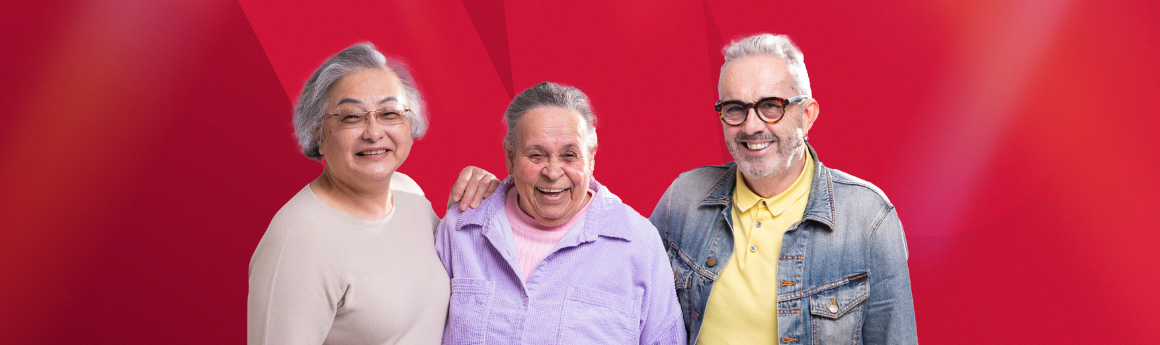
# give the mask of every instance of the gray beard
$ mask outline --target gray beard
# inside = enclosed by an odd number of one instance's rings
[[[741,150],[746,150],[739,141],[742,134],[740,134],[732,140],[727,140],[727,148],[744,174],[755,178],[766,178],[783,174],[789,169],[793,158],[804,146],[804,138],[801,127],[795,129],[785,138],[779,137],[770,145],[777,145],[776,155],[768,162],[765,157],[746,157]]]

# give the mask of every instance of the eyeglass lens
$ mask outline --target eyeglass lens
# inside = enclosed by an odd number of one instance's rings
[[[771,99],[762,101],[751,107],[756,110],[759,115],[760,119],[766,122],[775,122],[779,120],[784,113],[784,108],[781,103],[776,100]],[[747,104],[740,104],[740,102],[730,102],[732,103],[723,104],[721,112],[725,121],[731,124],[742,124],[748,116],[750,106]]]
[[[346,128],[352,128],[365,126],[367,117],[374,117],[380,125],[395,125],[403,122],[405,115],[403,114],[406,110],[391,108],[381,108],[374,111],[363,111],[356,109],[339,109],[337,115],[341,127]]]

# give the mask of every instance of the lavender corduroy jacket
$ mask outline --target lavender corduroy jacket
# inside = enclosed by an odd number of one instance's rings
[[[519,275],[519,263],[504,205],[506,192],[514,184],[509,176],[478,208],[462,212],[456,207],[451,208],[436,230],[436,251],[451,279],[451,301],[443,344],[684,344],[686,337],[680,308],[675,294],[672,268],[657,232],[651,223],[593,179],[591,184],[596,192],[585,214],[535,268],[525,284]]]

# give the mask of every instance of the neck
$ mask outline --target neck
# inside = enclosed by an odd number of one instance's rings
[[[797,152],[791,162],[790,166],[783,173],[765,177],[757,177],[751,176],[742,171],[741,175],[746,185],[756,194],[764,198],[771,198],[782,193],[790,188],[801,174],[805,166],[805,161],[808,157],[807,149]]]
[[[328,167],[324,167],[323,173],[310,184],[312,190],[324,204],[346,215],[359,219],[371,221],[381,219],[391,212],[393,206],[393,195],[389,187],[390,182],[389,177],[385,182],[373,181],[365,183],[359,183],[335,178]]]

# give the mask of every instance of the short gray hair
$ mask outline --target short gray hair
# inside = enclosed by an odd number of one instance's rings
[[[511,102],[504,115],[504,121],[507,126],[507,133],[503,140],[504,148],[509,151],[515,151],[515,128],[518,122],[527,112],[540,107],[553,106],[577,112],[583,117],[587,126],[587,149],[591,150],[597,146],[596,123],[596,118],[592,111],[588,98],[583,92],[574,87],[561,85],[549,82],[542,82],[519,93]]]
[[[341,78],[359,71],[377,69],[390,71],[398,78],[405,94],[401,102],[411,110],[411,135],[416,138],[422,137],[427,130],[428,122],[425,112],[425,104],[415,82],[405,64],[399,61],[387,58],[374,48],[373,44],[365,42],[352,45],[326,60],[314,73],[304,85],[293,115],[295,134],[302,152],[306,157],[317,160],[321,159],[318,143],[324,110],[327,101],[329,88]]]
[[[761,54],[776,56],[784,60],[787,65],[788,73],[792,80],[795,91],[802,95],[812,96],[808,74],[804,62],[804,55],[792,42],[787,36],[764,33],[743,38],[732,42],[722,50],[727,65],[730,61],[746,56]]]

